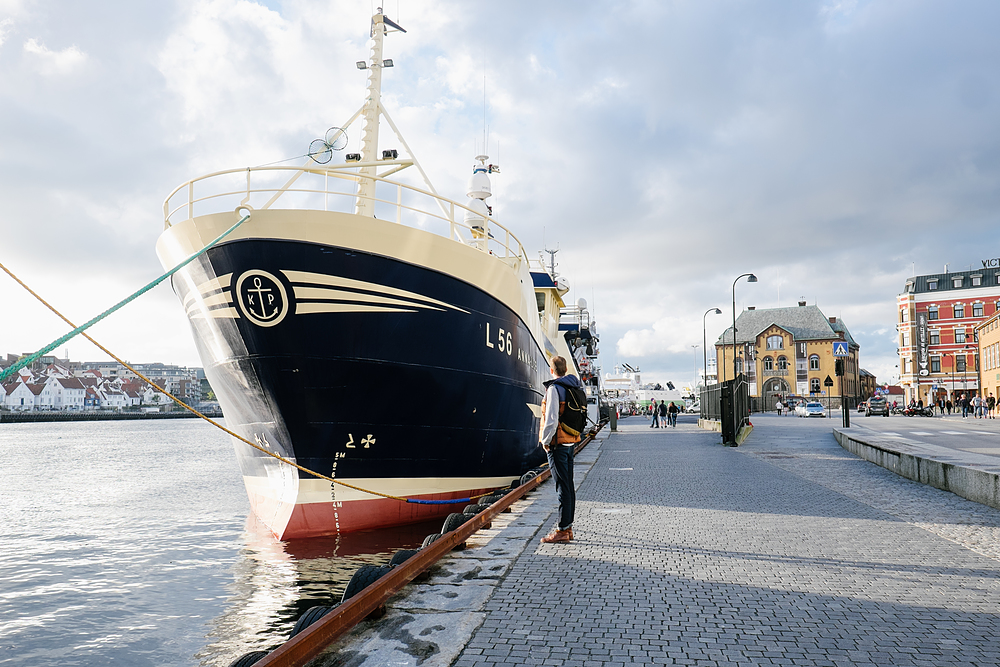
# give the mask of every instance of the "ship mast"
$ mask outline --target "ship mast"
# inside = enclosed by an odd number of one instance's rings
[[[386,30],[382,8],[378,8],[377,13],[372,17],[371,34],[372,39],[368,67],[367,97],[362,114],[364,121],[362,136],[362,161],[373,166],[362,167],[359,171],[363,178],[359,179],[356,208],[356,214],[374,217],[375,182],[371,177],[376,175],[377,168],[375,164],[379,157],[377,154],[381,106],[380,101],[383,59],[383,40]]]

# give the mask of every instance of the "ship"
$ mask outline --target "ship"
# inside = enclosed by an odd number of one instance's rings
[[[456,501],[506,486],[546,458],[536,439],[549,360],[558,354],[572,361],[570,370],[591,378],[596,357],[595,337],[582,328],[580,308],[563,303],[569,286],[538,259],[531,260],[515,234],[498,221],[488,202],[497,166],[484,154],[474,159],[464,202],[439,196],[381,101],[382,75],[394,63],[382,56],[385,36],[406,31],[379,11],[372,17],[369,58],[357,67],[368,72],[365,102],[352,118],[313,143],[302,164],[229,169],[197,177],[178,186],[164,201],[164,228],[155,248],[165,269],[205,251],[172,276],[172,286],[187,315],[203,367],[231,429],[267,452],[232,439],[253,513],[279,539],[288,540],[404,525],[462,510],[462,506],[411,501]],[[355,122],[362,123],[360,150],[335,160]],[[276,460],[267,451],[352,487],[321,479]],[[245,216],[247,220],[217,244],[212,242]],[[382,122],[393,130],[388,141],[379,142]]]

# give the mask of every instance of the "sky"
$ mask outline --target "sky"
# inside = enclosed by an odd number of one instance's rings
[[[883,382],[896,376],[895,298],[909,276],[978,266],[981,259],[1000,256],[1000,4],[992,0],[955,2],[914,0],[693,0],[483,3],[419,0],[387,0],[384,12],[408,31],[389,35],[384,56],[395,61],[383,79],[383,101],[438,191],[461,202],[472,159],[483,147],[503,169],[494,179],[495,215],[530,251],[558,248],[558,270],[573,286],[567,299],[587,298],[598,325],[604,371],[624,362],[643,369],[643,380],[689,384],[701,363],[703,333],[711,344],[733,320],[733,280],[752,271],[760,281],[735,285],[735,310],[795,305],[800,298],[843,320],[860,346],[861,365]],[[89,319],[163,273],[153,248],[163,228],[163,200],[177,185],[207,172],[258,165],[298,156],[329,127],[342,125],[363,102],[366,74],[353,64],[364,59],[373,2],[208,0],[171,2],[0,0],[0,262],[78,324]],[[91,336],[128,361],[201,365],[181,308],[166,282],[91,329]],[[0,354],[36,351],[69,328],[1,273]],[[75,360],[101,360],[104,354],[79,337],[56,350]],[[357,148],[360,132],[349,133],[349,150]]]

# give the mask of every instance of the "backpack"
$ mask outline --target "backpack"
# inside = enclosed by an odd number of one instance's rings
[[[559,385],[565,392],[565,406],[562,414],[559,419],[559,427],[565,432],[574,437],[579,437],[586,427],[587,421],[587,396],[585,390],[581,387],[573,387],[561,384]],[[554,381],[544,383],[547,387]]]

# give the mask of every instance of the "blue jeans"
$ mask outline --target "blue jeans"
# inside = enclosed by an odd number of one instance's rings
[[[573,481],[573,472],[574,450],[573,445],[553,445],[547,453],[551,473],[556,485],[556,492],[560,507],[560,513],[559,530],[565,530],[571,527],[574,519],[575,509],[575,487]]]

